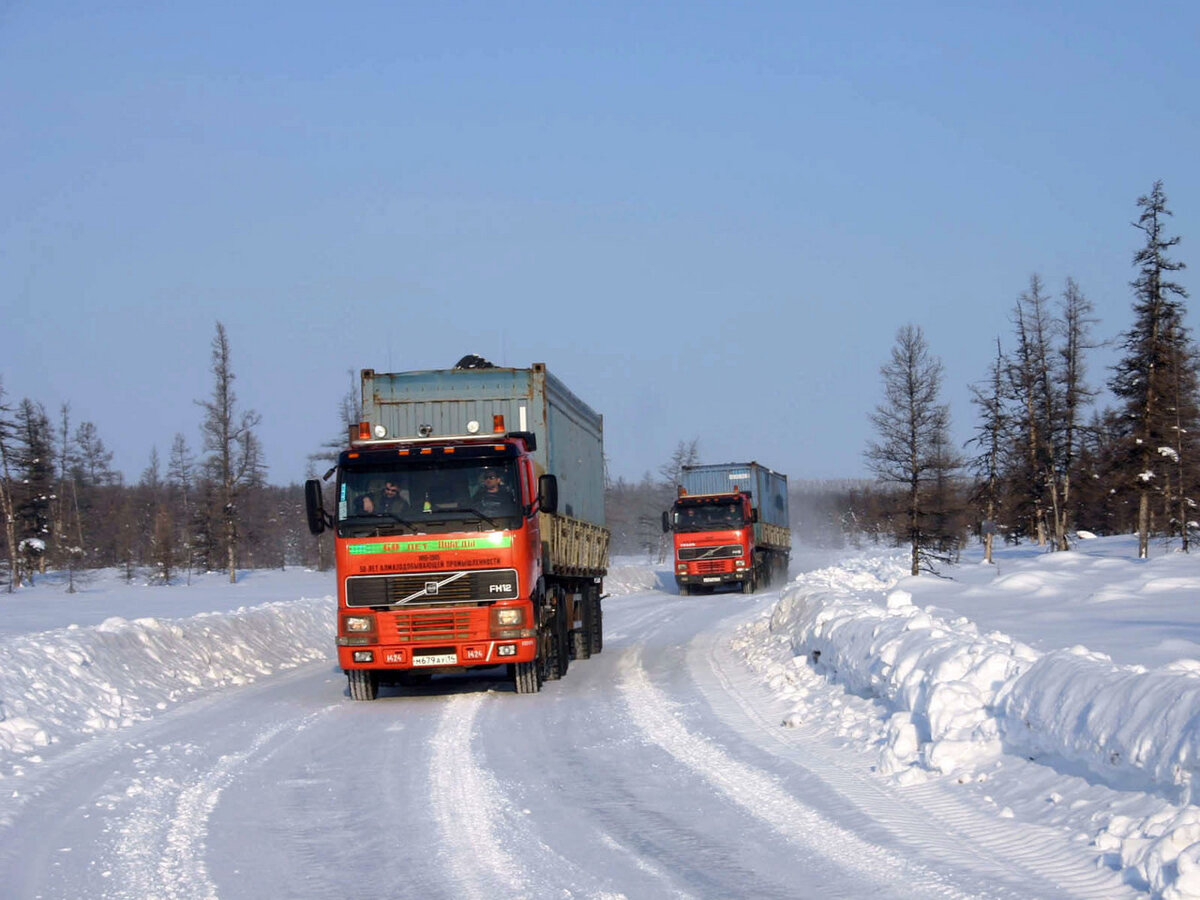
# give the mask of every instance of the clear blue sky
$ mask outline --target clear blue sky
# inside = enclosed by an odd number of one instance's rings
[[[974,427],[967,385],[983,378],[998,335],[1008,341],[1011,305],[1036,271],[1056,296],[1071,275],[1097,307],[1097,337],[1113,338],[1129,326],[1137,197],[1164,180],[1189,289],[1200,266],[1200,7],[1190,3],[855,4],[723,3],[77,3],[41,0],[0,4],[0,374],[10,402],[26,396],[94,423],[129,479],[141,474],[154,444],[164,460],[177,431],[197,450],[215,322],[227,325],[241,406],[262,413],[261,434],[273,483],[302,479],[306,455],[334,436],[349,371],[445,368],[470,351],[507,365],[544,363],[604,416],[611,474],[633,479],[665,462],[679,441],[699,437],[703,462],[755,459],[796,479],[863,476],[870,410],[882,399],[879,372],[903,323],[920,324],[946,367],[946,391],[959,441]],[[1092,379],[1102,383],[1111,353],[1093,360]]]

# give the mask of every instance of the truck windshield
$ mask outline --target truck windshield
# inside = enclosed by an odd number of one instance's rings
[[[678,504],[674,511],[674,523],[675,531],[682,533],[741,528],[745,526],[741,503],[701,503],[699,504]]]
[[[515,459],[467,458],[452,460],[440,459],[423,462],[403,459],[384,463],[372,462],[342,467],[339,477],[337,511],[339,534],[344,535],[444,532],[454,530],[493,530],[517,527],[521,511],[519,481]]]

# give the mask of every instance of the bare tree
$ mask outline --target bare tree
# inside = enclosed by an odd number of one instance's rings
[[[212,343],[211,369],[214,379],[213,390],[210,400],[198,402],[206,412],[202,428],[205,449],[210,452],[205,462],[208,476],[212,479],[221,508],[220,514],[230,582],[236,582],[239,514],[238,502],[246,488],[261,480],[264,470],[259,445],[253,430],[260,423],[260,416],[254,411],[238,412],[236,396],[233,390],[234,375],[228,338],[223,324],[218,322]]]
[[[885,398],[872,415],[871,420],[877,430],[878,440],[869,444],[865,454],[869,467],[881,481],[901,487],[905,496],[905,535],[911,548],[911,573],[918,576],[922,570],[933,571],[932,564],[937,558],[937,545],[942,537],[926,527],[930,512],[927,506],[927,488],[936,484],[955,463],[946,452],[949,423],[948,406],[940,402],[943,367],[939,359],[930,355],[925,336],[919,327],[908,323],[898,331],[890,362],[881,367]]]
[[[1067,550],[1066,537],[1072,526],[1072,475],[1078,462],[1080,421],[1083,411],[1095,396],[1095,391],[1087,385],[1085,352],[1096,347],[1091,338],[1091,327],[1096,321],[1093,317],[1093,306],[1072,278],[1068,278],[1061,300],[1061,319],[1062,341],[1058,350],[1062,400],[1062,414],[1058,425],[1060,458],[1057,466],[1060,482],[1059,522],[1056,529],[1061,541],[1059,549]]]
[[[1020,294],[1012,315],[1016,341],[1013,357],[1009,361],[1008,376],[1015,409],[1014,424],[1022,448],[1023,463],[1016,482],[1025,495],[1024,507],[1028,510],[1030,531],[1040,545],[1047,544],[1051,527],[1057,527],[1059,500],[1054,466],[1056,457],[1055,424],[1061,411],[1060,393],[1051,372],[1052,360],[1051,336],[1054,327],[1040,276],[1033,274],[1028,289]]]
[[[676,448],[668,462],[660,466],[659,472],[666,485],[672,489],[680,483],[682,470],[686,466],[691,466],[699,463],[699,438],[693,438],[689,441],[679,441]]]

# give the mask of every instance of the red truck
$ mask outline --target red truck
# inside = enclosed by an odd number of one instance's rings
[[[677,496],[671,510],[663,512],[663,532],[673,532],[675,579],[681,596],[726,585],[736,585],[745,593],[752,593],[760,584],[764,585],[786,576],[791,544],[786,476],[754,463],[683,466]]]
[[[423,683],[433,675],[504,664],[518,693],[537,693],[544,681],[562,677],[571,658],[584,658],[602,650],[602,581],[608,562],[609,533],[603,525],[602,419],[538,363],[529,369],[483,367],[384,374],[362,371],[363,419],[338,457],[332,509],[327,509],[321,481],[306,482],[307,523],[313,533],[334,532],[338,596],[337,653],[354,700],[375,700],[381,683]]]

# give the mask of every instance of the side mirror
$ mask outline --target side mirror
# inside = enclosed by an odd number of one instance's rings
[[[538,484],[538,506],[541,512],[556,514],[558,507],[558,488],[556,475],[550,474],[544,474],[539,477]]]
[[[751,523],[759,523],[759,512],[757,508],[752,508],[751,513]]]
[[[671,531],[670,511],[663,511],[662,516],[662,532],[667,533]]]
[[[307,521],[310,532],[315,535],[321,534],[327,528],[327,515],[324,510],[321,483],[315,479],[310,479],[305,482],[305,494]]]

